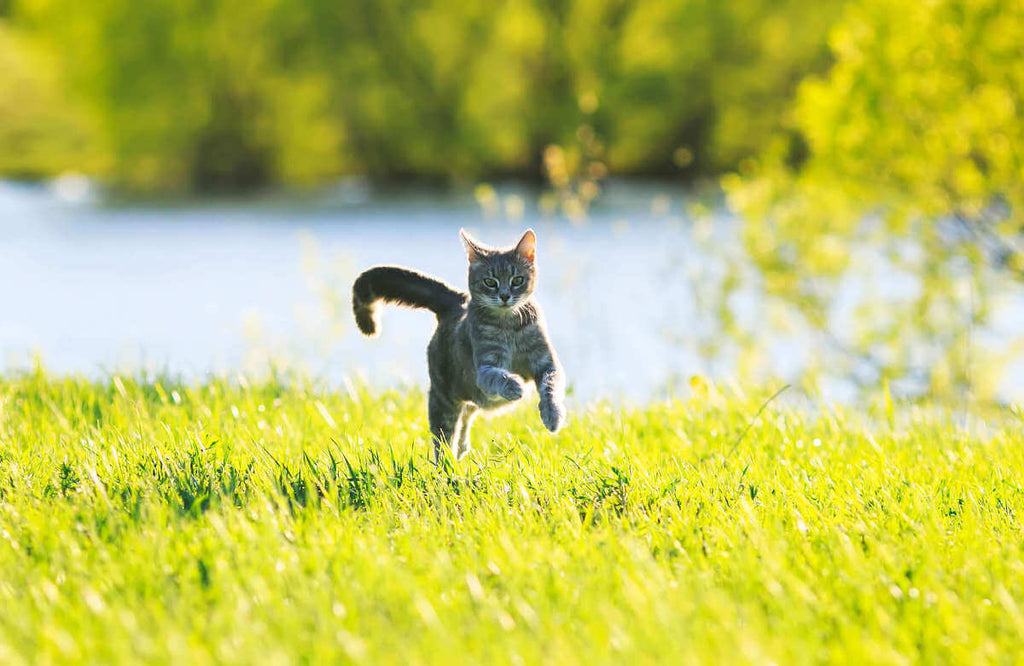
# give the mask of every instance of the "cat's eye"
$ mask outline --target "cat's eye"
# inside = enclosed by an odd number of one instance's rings
[[[482,281],[486,287],[493,289],[498,287],[498,281],[492,278],[486,278]]]
[[[511,284],[514,286],[520,286],[524,283],[525,279],[523,276],[516,276],[511,280]]]

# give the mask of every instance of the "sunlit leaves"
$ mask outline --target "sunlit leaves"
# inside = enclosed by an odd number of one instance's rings
[[[788,169],[783,150],[764,155],[755,173],[725,181],[733,205],[747,216],[747,246],[766,274],[766,286],[827,328],[836,326],[827,311],[848,271],[884,276],[890,283],[917,282],[908,292],[901,286],[861,296],[859,336],[836,333],[847,349],[876,367],[875,377],[911,377],[916,390],[948,395],[974,390],[991,397],[993,373],[1006,364],[1013,347],[975,344],[991,312],[990,301],[1016,289],[1024,204],[1024,6],[1012,0],[947,0],[913,4],[898,0],[861,0],[851,4],[829,40],[836,60],[827,76],[803,81],[796,101],[794,125],[807,142],[810,157],[797,174]]]

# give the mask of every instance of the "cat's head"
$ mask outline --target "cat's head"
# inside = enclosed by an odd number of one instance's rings
[[[473,301],[496,311],[511,311],[528,300],[536,286],[535,250],[536,246],[536,237],[533,231],[528,229],[514,248],[504,249],[487,247],[469,236],[465,230],[459,231],[469,259],[468,286]]]

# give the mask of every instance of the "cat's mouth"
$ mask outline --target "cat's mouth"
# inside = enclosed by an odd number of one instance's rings
[[[481,299],[485,307],[493,311],[504,315],[512,313],[518,309],[522,304],[522,299],[511,299],[506,302],[504,302],[498,298],[490,297],[486,297]]]

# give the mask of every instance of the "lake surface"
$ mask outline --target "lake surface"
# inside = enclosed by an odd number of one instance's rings
[[[738,246],[735,223],[724,213],[697,224],[686,215],[687,194],[661,186],[614,185],[584,225],[538,211],[535,191],[510,186],[499,191],[496,207],[485,210],[470,193],[446,195],[426,191],[374,192],[357,183],[309,200],[265,199],[166,206],[104,205],[91,200],[88,191],[0,183],[0,369],[28,367],[36,354],[50,371],[94,376],[144,370],[194,378],[213,373],[260,372],[271,359],[337,385],[352,377],[380,386],[426,383],[424,351],[434,323],[429,312],[385,308],[381,336],[371,341],[359,335],[351,319],[348,291],[356,273],[375,264],[392,263],[414,267],[461,286],[465,284],[465,257],[457,233],[462,226],[493,245],[513,243],[528,225],[538,231],[539,298],[548,318],[552,336],[569,375],[576,400],[627,398],[640,401],[665,394],[695,374],[729,379],[736,355],[727,343],[712,355],[706,351],[719,333],[704,288],[721,280],[730,249]],[[806,341],[791,332],[771,338],[771,374],[796,379],[810,349]],[[747,288],[732,296],[732,310],[754,331],[765,314],[756,288]],[[1011,371],[1010,391],[1024,383],[1024,371]],[[846,396],[841,382],[832,386],[832,399]],[[1011,328],[1024,318],[1010,318],[1006,324]]]

